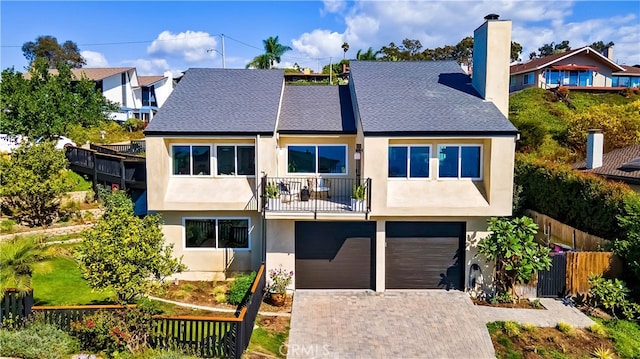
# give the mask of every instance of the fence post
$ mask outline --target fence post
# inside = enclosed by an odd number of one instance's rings
[[[235,351],[235,359],[241,359],[245,347],[244,344],[244,320],[237,322],[236,332]]]

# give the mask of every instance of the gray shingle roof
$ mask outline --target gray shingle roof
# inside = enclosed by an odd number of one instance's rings
[[[603,162],[602,166],[594,169],[586,169],[586,161],[583,160],[572,165],[573,168],[583,171],[589,172],[609,178],[630,183],[640,184],[640,170],[630,169],[625,168],[624,164],[640,157],[640,144],[636,145],[633,145],[613,150],[603,155]]]
[[[285,87],[280,119],[278,125],[279,132],[284,133],[355,133],[355,123],[352,104],[348,86],[328,86],[324,85],[314,86],[297,86],[289,85]]]
[[[193,68],[186,71],[184,76],[144,132],[148,135],[183,134],[268,134],[274,131],[283,83],[284,70],[211,69]]]
[[[362,126],[365,134],[370,135],[380,134],[407,133],[430,135],[463,133],[470,134],[515,134],[517,130],[502,114],[493,103],[484,101],[472,87],[470,79],[455,61],[409,62],[381,62],[351,61],[350,66],[351,79],[350,83],[354,88]]]

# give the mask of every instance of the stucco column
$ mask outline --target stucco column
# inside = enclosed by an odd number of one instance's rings
[[[385,237],[386,239],[385,226],[385,220],[378,220],[376,223],[376,232],[375,247],[376,263],[375,267],[376,273],[375,279],[376,278],[375,288],[376,292],[385,292],[385,259],[386,255],[385,251],[386,247]]]

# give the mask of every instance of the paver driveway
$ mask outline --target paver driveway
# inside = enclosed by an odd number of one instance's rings
[[[296,290],[293,306],[287,358],[485,358],[495,358],[495,353],[485,324],[477,315],[469,296],[463,292],[434,290],[406,291],[388,291],[384,293],[340,291],[312,291]]]

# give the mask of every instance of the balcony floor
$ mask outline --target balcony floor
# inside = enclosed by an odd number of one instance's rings
[[[312,198],[307,201],[302,201],[297,198],[290,201],[285,201],[281,200],[275,202],[275,206],[269,206],[268,204],[266,211],[273,213],[289,213],[293,212],[302,213],[366,213],[366,207],[362,203],[362,208],[358,208],[354,211],[351,207],[351,200],[350,196],[332,196],[331,198],[319,199]],[[272,200],[269,204],[273,204]]]

